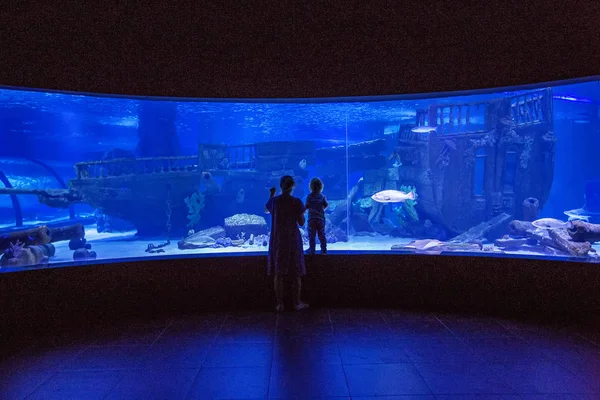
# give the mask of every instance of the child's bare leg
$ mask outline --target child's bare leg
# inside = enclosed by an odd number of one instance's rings
[[[284,302],[283,301],[283,277],[277,274],[275,274],[274,281],[274,288],[276,299],[277,305],[276,307],[277,311],[282,311]]]

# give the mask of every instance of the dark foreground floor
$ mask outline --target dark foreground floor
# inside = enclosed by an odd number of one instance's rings
[[[130,324],[94,332],[86,338],[62,337],[52,343],[35,343],[2,361],[0,379],[1,399],[201,399],[329,398],[428,399],[600,399],[600,335],[594,332],[562,328],[551,328],[488,318],[481,319],[391,311],[336,309],[277,314],[260,312],[201,315],[151,323]]]

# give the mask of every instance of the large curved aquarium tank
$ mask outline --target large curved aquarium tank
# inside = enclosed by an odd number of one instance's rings
[[[532,257],[597,262],[600,237],[600,81],[590,81],[541,87],[414,97],[275,100],[193,100],[115,97],[0,88],[0,271],[13,271],[57,265],[72,265],[147,257],[184,257],[267,253],[271,220],[264,211],[270,187],[278,187],[280,176],[291,175],[296,180],[295,196],[306,199],[311,178],[321,178],[327,200],[325,233],[329,252],[405,252],[432,254],[478,254],[483,256]],[[305,226],[301,230],[308,249]]]

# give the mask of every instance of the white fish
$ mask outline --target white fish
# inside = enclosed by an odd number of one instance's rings
[[[385,190],[377,193],[371,196],[372,200],[381,203],[394,203],[403,202],[407,200],[415,200],[414,192],[405,193],[405,192],[394,190]]]
[[[302,159],[299,163],[299,167],[302,169],[306,169],[307,165],[307,163],[306,159]]]
[[[432,132],[437,131],[438,127],[437,126],[433,127],[429,126],[419,126],[411,129],[412,132],[417,133],[428,133]]]
[[[576,220],[582,220],[588,222],[590,217],[600,217],[600,213],[595,213],[587,211],[582,208],[578,208],[580,209],[576,209],[565,211],[563,213],[569,217],[569,221]]]
[[[570,222],[565,222],[552,218],[543,218],[532,222],[532,225],[537,228],[550,230],[559,229],[572,228],[573,224]]]

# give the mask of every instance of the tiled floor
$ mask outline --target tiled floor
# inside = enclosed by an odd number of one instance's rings
[[[130,324],[94,332],[85,339],[72,337],[35,343],[0,363],[0,399],[203,399],[330,398],[335,399],[472,399],[583,400],[600,399],[600,345],[598,332],[538,326],[510,321],[396,311],[336,309],[281,313],[256,312],[200,315],[170,320]]]

